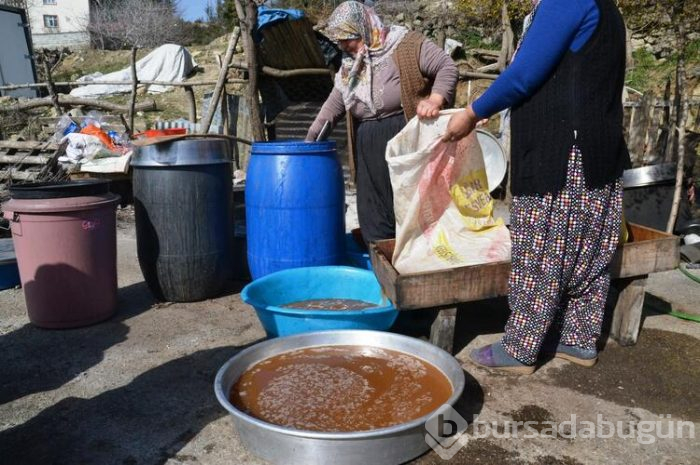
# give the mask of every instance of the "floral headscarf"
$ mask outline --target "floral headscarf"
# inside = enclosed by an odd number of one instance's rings
[[[537,9],[540,3],[540,0],[531,0],[532,7],[530,13],[524,18],[522,32],[512,57],[511,58],[511,62],[515,57],[520,48],[523,40],[534,19]]]
[[[408,30],[397,26],[385,27],[373,9],[356,1],[346,1],[337,7],[328,20],[327,35],[334,41],[358,39],[362,39],[364,45],[355,57],[345,56],[342,61],[340,72],[336,74],[336,85],[342,93],[346,108],[349,109],[358,102],[365,104],[374,114],[378,106],[373,94],[373,73],[378,70],[391,55]]]

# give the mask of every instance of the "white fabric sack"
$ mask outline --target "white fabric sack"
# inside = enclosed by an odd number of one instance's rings
[[[185,47],[174,44],[164,44],[136,62],[137,78],[140,80],[153,81],[182,82],[187,75],[193,70],[196,65],[190,53]],[[132,81],[131,68],[127,68],[109,74],[95,73],[82,77],[77,80],[92,84],[76,88],[71,91],[69,95],[88,98],[97,96],[131,92],[131,84],[119,85],[98,84],[102,81]],[[151,85],[147,88],[149,93],[161,93],[170,90],[173,86]]]
[[[107,150],[98,137],[89,134],[71,133],[63,137],[60,141],[60,143],[68,141],[65,151],[65,156],[59,157],[59,161],[66,162],[77,163],[84,159],[92,159],[99,153],[102,151]]]
[[[465,110],[445,110],[436,119],[422,120],[415,117],[387,144],[386,156],[393,190],[396,222],[396,242],[392,264],[402,274],[437,270],[493,262],[509,260],[511,249],[510,234],[502,220],[493,218],[493,200],[490,195],[482,153],[474,132],[456,143],[444,143],[439,140],[445,132],[450,117],[456,112]]]

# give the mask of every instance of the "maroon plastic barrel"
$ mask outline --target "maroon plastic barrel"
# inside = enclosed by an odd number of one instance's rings
[[[97,183],[69,183],[26,185],[10,190],[12,199],[3,205],[4,217],[10,221],[15,251],[26,302],[29,320],[36,326],[47,328],[69,328],[90,325],[111,317],[116,309],[117,276],[116,267],[116,207],[120,197],[107,191],[108,185],[99,187]]]

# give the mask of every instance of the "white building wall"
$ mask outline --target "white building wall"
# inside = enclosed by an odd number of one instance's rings
[[[72,47],[80,47],[89,46],[90,39],[86,29],[89,21],[90,5],[90,0],[27,0],[27,10],[31,27],[33,44],[35,48]],[[48,27],[44,19],[48,16],[55,17],[56,27]]]

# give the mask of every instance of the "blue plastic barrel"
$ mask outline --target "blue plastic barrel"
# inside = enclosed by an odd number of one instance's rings
[[[334,141],[314,142],[292,141],[276,141],[272,142],[257,142],[253,144],[246,179],[246,226],[248,263],[252,277],[256,279],[274,272],[291,268],[342,264],[345,258],[344,193],[344,180]]]

